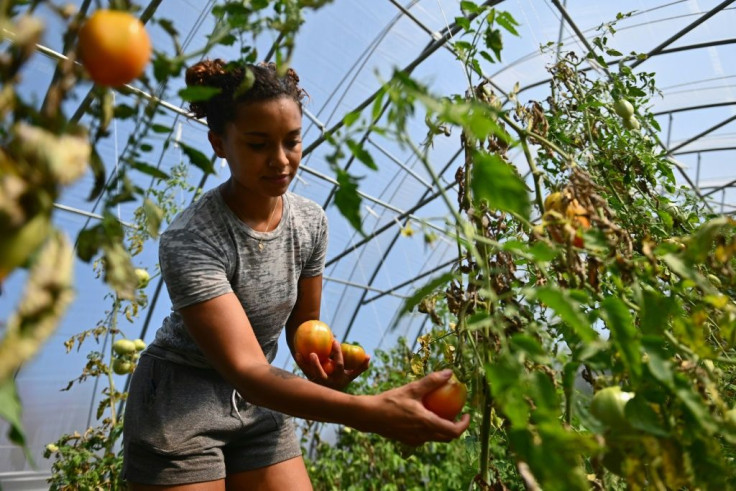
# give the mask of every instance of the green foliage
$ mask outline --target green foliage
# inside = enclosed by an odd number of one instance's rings
[[[57,442],[47,445],[43,456],[47,458],[55,458],[52,467],[52,475],[49,481],[49,490],[54,491],[61,491],[103,489],[112,491],[123,490],[127,489],[127,485],[121,478],[122,452],[114,449],[115,444],[121,439],[122,427],[121,419],[114,423],[107,417],[100,426],[88,429],[84,434],[75,433],[62,436]]]
[[[303,442],[306,465],[316,490],[409,490],[432,489],[440,490],[465,489],[475,480],[479,455],[479,413],[473,411],[471,428],[461,438],[449,443],[429,443],[417,448],[412,448],[376,435],[359,432],[347,427],[327,426],[307,422],[303,427]],[[413,354],[403,338],[388,351],[377,350],[373,355],[370,369],[348,387],[351,393],[366,394],[378,393],[406,383],[407,378],[417,377],[427,367],[439,367],[443,360],[432,350]],[[502,429],[497,429],[492,438],[494,472],[503,477],[503,482],[517,482],[508,489],[524,489],[505,450],[507,446]],[[447,339],[447,332],[436,331],[424,339]]]

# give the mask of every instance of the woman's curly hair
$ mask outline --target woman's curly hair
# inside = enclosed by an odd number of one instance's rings
[[[275,63],[245,64],[226,63],[223,59],[202,60],[186,70],[185,80],[188,87],[201,86],[217,88],[219,92],[207,100],[190,102],[190,111],[196,118],[206,118],[210,130],[217,134],[223,134],[226,124],[235,118],[237,103],[245,103],[269,100],[281,97],[288,97],[296,102],[300,110],[302,110],[302,100],[309,95],[299,85],[299,77],[293,69],[289,68],[283,76],[279,76]]]

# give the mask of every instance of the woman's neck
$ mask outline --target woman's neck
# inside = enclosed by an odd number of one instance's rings
[[[226,204],[236,215],[239,219],[255,230],[262,232],[270,231],[276,228],[280,221],[283,209],[281,196],[273,197],[255,197],[237,189],[236,184],[230,179],[220,186],[220,192]]]

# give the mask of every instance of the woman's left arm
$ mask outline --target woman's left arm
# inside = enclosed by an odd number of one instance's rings
[[[347,386],[350,382],[366,370],[369,365],[370,357],[359,367],[353,370],[345,370],[340,343],[336,338],[333,342],[331,357],[334,363],[334,370],[330,375],[326,374],[316,354],[312,353],[309,359],[304,359],[300,354],[295,352],[293,340],[297,328],[304,322],[311,320],[318,320],[320,317],[323,276],[300,278],[298,285],[297,301],[286,324],[286,339],[290,350],[297,364],[309,379],[317,383],[340,390]]]

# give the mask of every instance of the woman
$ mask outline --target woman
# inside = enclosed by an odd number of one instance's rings
[[[172,311],[143,355],[132,378],[124,421],[124,475],[133,490],[159,489],[196,490],[249,489],[299,490],[311,488],[291,416],[341,424],[418,446],[428,440],[448,441],[460,435],[470,423],[467,415],[457,422],[446,421],[422,407],[422,397],[448,380],[449,372],[433,373],[423,379],[377,395],[357,396],[338,391],[368,368],[368,360],[358,369],[345,371],[339,342],[333,342],[334,371],[327,376],[314,353],[308,360],[293,352],[293,333],[303,321],[319,318],[328,227],[324,212],[318,204],[287,191],[302,157],[301,125],[303,92],[293,69],[280,78],[273,65],[234,66],[219,60],[207,60],[187,69],[187,85],[217,87],[220,92],[208,101],[190,105],[194,116],[207,118],[209,140],[216,155],[227,160],[232,175],[227,182],[209,191],[179,215],[161,237],[159,256],[161,268],[172,303]],[[271,365],[283,326],[290,349],[308,380]]]

